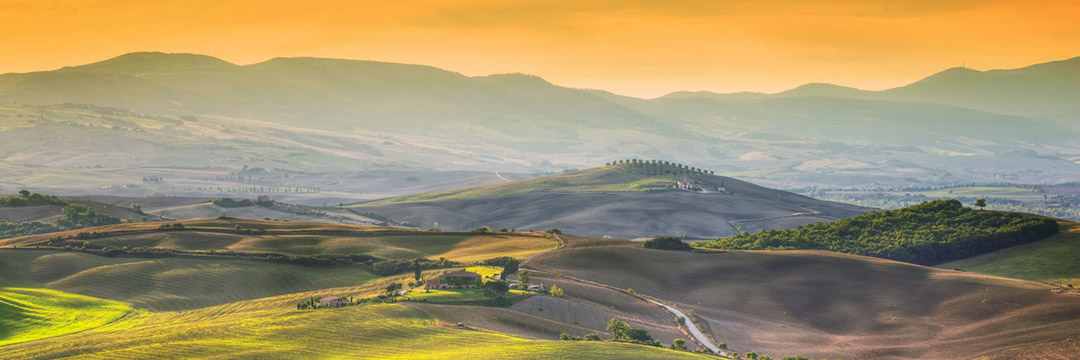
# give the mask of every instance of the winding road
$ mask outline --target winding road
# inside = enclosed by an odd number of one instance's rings
[[[639,299],[659,306],[671,313],[685,326],[691,336],[700,344],[714,354],[730,358],[731,354],[723,350],[712,341],[686,314],[674,307],[648,296],[633,293],[626,290],[609,285],[593,281],[581,279],[563,274],[558,274],[547,272],[542,269],[530,267],[529,270],[556,276],[560,278],[587,285],[597,286],[621,292],[630,295]],[[522,265],[523,268],[528,265],[528,261]]]
[[[703,333],[689,317],[679,310],[662,302],[648,298],[642,298],[649,302],[661,306],[681,320],[688,330],[690,334],[701,344],[715,354],[726,355],[726,353],[713,343],[711,339]]]

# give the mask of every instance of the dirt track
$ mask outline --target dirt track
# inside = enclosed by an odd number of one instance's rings
[[[597,246],[564,249],[532,259],[530,266],[623,288],[634,288],[638,293],[657,297],[703,320],[716,338],[737,352],[755,351],[781,355],[804,355],[812,358],[871,359],[972,359],[1059,341],[1080,335],[1080,297],[1053,294],[1042,284],[930,268],[871,258],[805,251],[779,252],[734,252],[710,254],[647,250],[631,246]]]

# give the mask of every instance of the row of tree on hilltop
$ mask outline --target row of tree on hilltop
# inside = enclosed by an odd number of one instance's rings
[[[714,171],[699,168],[664,160],[624,159],[626,160],[618,160],[604,164],[610,167],[621,167],[644,171],[649,174],[660,175],[675,175],[700,174],[715,175]]]

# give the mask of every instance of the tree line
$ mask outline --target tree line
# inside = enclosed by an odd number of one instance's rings
[[[979,210],[964,207],[958,200],[936,200],[901,209],[873,212],[832,222],[812,224],[792,229],[763,231],[751,234],[743,234],[702,243],[696,245],[707,248],[740,249],[818,249],[878,257],[926,265],[936,265],[1046,238],[1059,232],[1057,220],[1032,214]]]

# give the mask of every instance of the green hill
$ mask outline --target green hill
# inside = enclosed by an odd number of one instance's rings
[[[818,249],[878,257],[921,264],[936,264],[969,257],[1017,245],[1034,242],[1048,237],[1058,232],[1057,222],[1052,219],[1028,214],[977,210],[966,208],[957,200],[937,200],[898,210],[874,212],[828,223],[813,224],[793,229],[768,231],[725,238],[696,245],[705,248],[736,249]]]
[[[185,310],[294,292],[362,284],[376,277],[363,267],[314,267],[249,260],[219,259],[106,257],[76,252],[0,249],[0,286],[45,288],[126,302],[141,308],[156,310]]]
[[[553,359],[560,358],[593,359],[703,359],[712,357],[648,346],[609,342],[530,340],[488,331],[458,327],[440,322],[421,311],[397,304],[354,306],[336,309],[296,310],[295,302],[310,296],[333,294],[335,290],[325,290],[317,293],[301,293],[237,303],[184,312],[142,313],[130,319],[80,333],[43,339],[30,344],[19,344],[3,347],[0,358],[23,359],[48,359],[60,357],[76,357],[86,359],[197,358],[264,359],[328,358],[402,359]],[[360,295],[379,291],[377,287],[336,290]]]
[[[1058,234],[1037,242],[1016,246],[982,255],[938,265],[945,268],[956,268],[966,271],[1059,284],[1070,284],[1075,287],[1080,287],[1080,224],[1067,222],[1060,225],[1063,230]]]
[[[118,302],[46,289],[20,288],[0,288],[0,347],[25,342],[78,332],[99,327],[120,319],[133,310],[129,305]]]
[[[708,171],[666,161],[628,160],[610,163],[601,167],[449,192],[419,194],[352,204],[350,208],[363,214],[374,214],[402,223],[425,227],[433,226],[458,231],[484,226],[521,229],[557,229],[574,234],[631,238],[664,235],[686,235],[692,237],[712,237],[736,233],[736,227],[751,230],[783,228],[846,217],[862,213],[864,208],[817,200],[788,192],[766,188],[732,178],[715,175]]]

